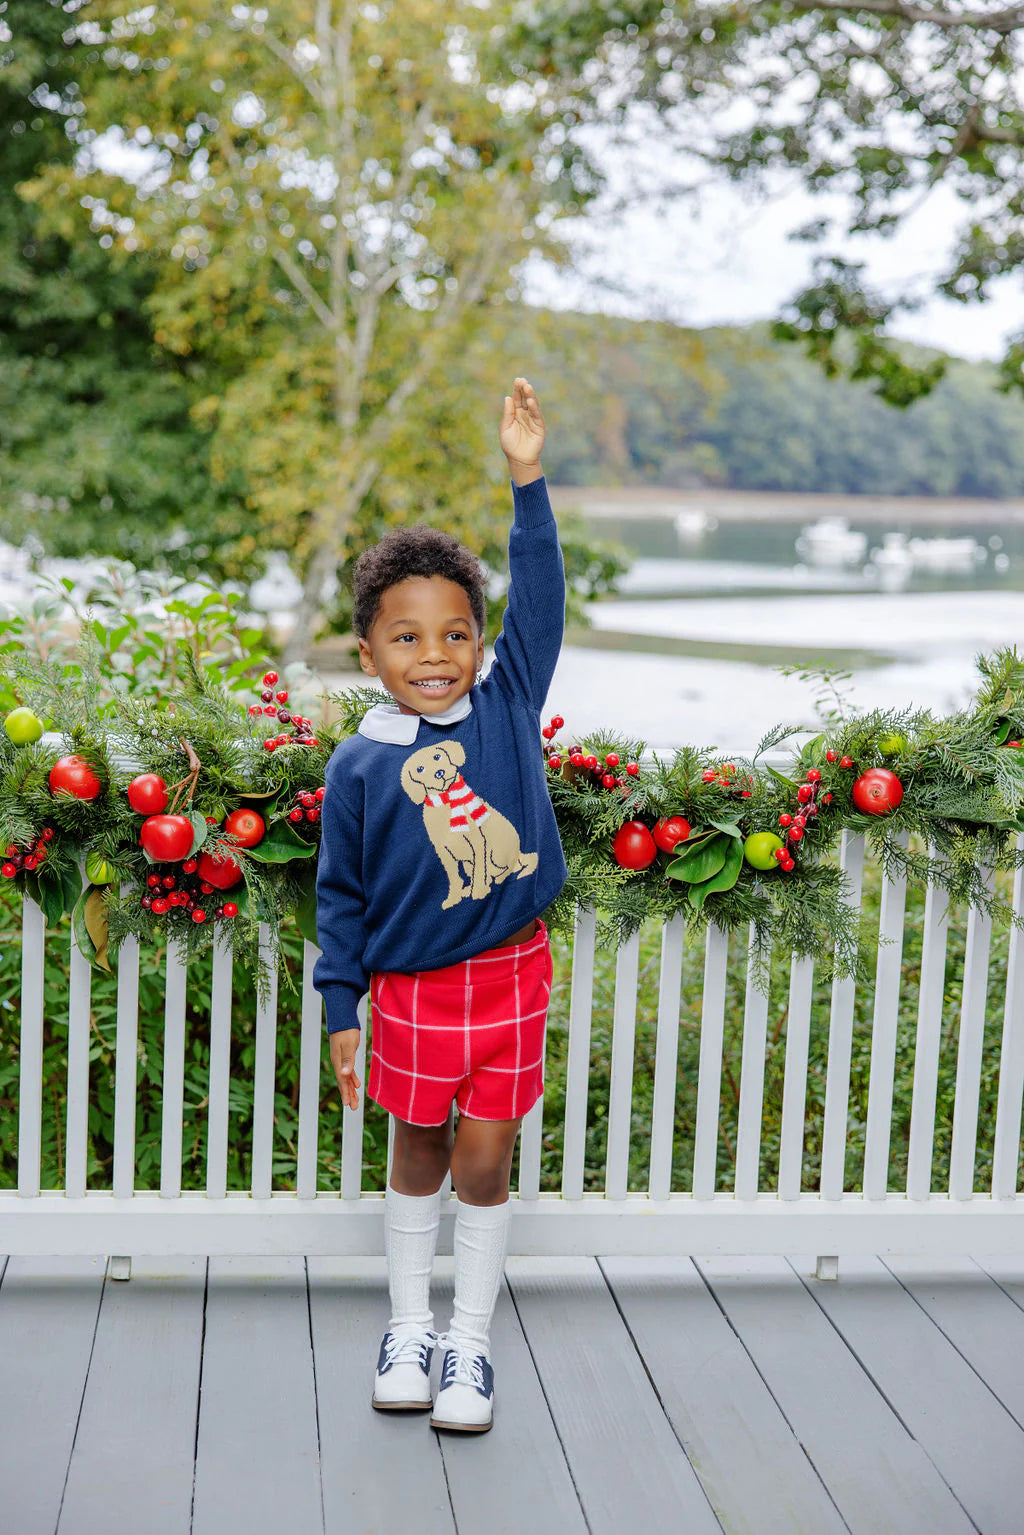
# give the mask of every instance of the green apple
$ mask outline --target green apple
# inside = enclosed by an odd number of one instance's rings
[[[776,853],[785,846],[778,836],[770,832],[751,833],[745,840],[743,849],[746,860],[752,867],[762,871],[766,871],[776,867],[777,862]]]
[[[907,742],[904,736],[895,732],[889,732],[881,737],[878,742],[879,751],[883,757],[888,758],[900,755],[906,748]]]
[[[11,741],[16,745],[29,744],[39,740],[43,733],[43,724],[29,707],[21,706],[12,711],[4,718],[4,726]]]
[[[112,867],[98,850],[92,849],[87,856],[85,868],[88,880],[95,885],[101,885],[111,883],[116,877]]]

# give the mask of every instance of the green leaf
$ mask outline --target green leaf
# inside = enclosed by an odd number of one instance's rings
[[[295,910],[296,923],[302,936],[313,944],[318,944],[318,938],[316,920],[317,905],[315,884],[305,892]]]
[[[765,764],[764,767],[766,772],[777,781],[789,788],[794,790],[799,786],[796,780],[787,776],[769,765]]]
[[[314,856],[316,852],[316,845],[302,840],[287,820],[274,822],[261,842],[254,847],[247,850],[250,857],[257,861],[272,863],[285,863],[294,858],[304,858]]]
[[[726,857],[718,873],[700,885],[692,886],[688,893],[688,901],[696,910],[700,910],[709,895],[719,891],[725,891],[733,888],[737,882],[743,862],[743,852],[741,843],[730,843],[727,848]]]
[[[741,835],[736,821],[713,821],[709,824],[718,831],[726,834],[730,836],[739,838]]]
[[[207,823],[204,815],[197,811],[189,811],[188,815],[194,830],[193,843],[186,857],[193,858],[205,841],[211,829]]]
[[[996,732],[992,739],[993,745],[998,746],[1002,746],[1010,737],[1012,729],[1012,721],[1008,720],[1003,720],[998,723]]]
[[[83,890],[79,899],[73,908],[71,921],[76,941],[80,950],[90,963],[93,962],[96,950],[85,920],[85,905],[89,892],[96,887],[89,885]]]
[[[57,926],[65,912],[65,889],[63,881],[57,876],[51,868],[44,867],[41,871],[33,871],[26,876],[26,889],[41,907],[47,926]]]
[[[690,884],[701,884],[718,873],[725,863],[731,848],[737,847],[742,860],[742,847],[732,839],[717,833],[712,839],[696,849],[687,849],[665,869],[667,877],[681,880]]]

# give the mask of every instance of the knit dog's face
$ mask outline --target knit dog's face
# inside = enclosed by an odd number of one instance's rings
[[[365,639],[359,639],[360,665],[365,674],[379,678],[403,713],[429,715],[444,712],[470,691],[483,661],[484,637],[477,630],[467,591],[458,583],[437,575],[408,577],[383,591],[379,611]]]
[[[465,761],[465,753],[459,742],[449,740],[423,748],[411,755],[403,765],[401,780],[403,789],[416,804],[424,804],[428,794],[438,794],[450,788],[458,776],[459,769]]]

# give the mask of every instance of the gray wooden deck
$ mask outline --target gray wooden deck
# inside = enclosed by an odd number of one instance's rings
[[[748,1532],[753,1535],[1020,1533],[1024,1526],[1024,1256],[1018,1259],[844,1259],[838,1284],[814,1280],[812,1258],[510,1259],[492,1334],[496,1379],[496,1427],[485,1436],[437,1435],[421,1414],[396,1420],[369,1408],[373,1362],[387,1312],[384,1264],[377,1259],[136,1259],[129,1284],[106,1279],[101,1259],[0,1259],[0,1525],[5,1535],[188,1535],[312,1535],[316,1532],[444,1535],[564,1535],[568,1532]],[[435,1321],[449,1323],[452,1259],[437,1259]]]

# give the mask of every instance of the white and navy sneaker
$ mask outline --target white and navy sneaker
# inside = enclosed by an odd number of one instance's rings
[[[430,1329],[416,1324],[402,1324],[385,1333],[380,1347],[371,1406],[380,1410],[401,1411],[423,1410],[431,1407],[430,1374],[432,1356],[439,1335]]]
[[[443,1362],[440,1385],[430,1422],[431,1427],[471,1432],[482,1432],[490,1429],[493,1421],[493,1368],[485,1354],[458,1339],[442,1333],[436,1341],[448,1345]]]

